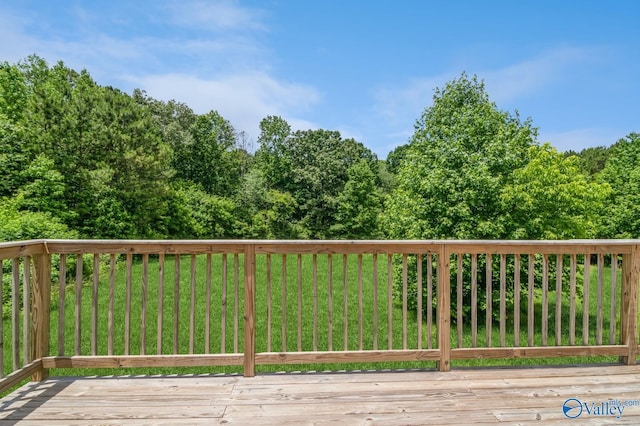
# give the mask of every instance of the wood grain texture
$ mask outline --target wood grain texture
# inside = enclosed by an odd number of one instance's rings
[[[640,366],[581,366],[557,368],[454,370],[444,373],[426,370],[348,373],[344,372],[304,374],[267,374],[249,378],[238,376],[177,376],[73,378],[69,377],[51,378],[39,383],[29,383],[0,400],[0,425],[21,424],[38,426],[95,424],[113,425],[252,424],[258,425],[345,424],[388,424],[392,425],[425,424],[562,424],[569,421],[578,424],[640,424],[640,407],[626,407],[620,419],[584,415],[575,420],[569,420],[563,415],[562,405],[569,397],[596,402],[617,398],[621,400],[640,400]]]

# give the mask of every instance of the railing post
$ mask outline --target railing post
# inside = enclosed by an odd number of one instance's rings
[[[255,245],[251,244],[245,245],[244,258],[245,269],[244,280],[244,375],[246,377],[255,377]]]
[[[640,275],[640,246],[632,245],[632,253],[623,255],[622,269],[621,310],[621,320],[620,343],[627,346],[628,355],[620,357],[620,362],[629,365],[634,365],[637,363],[638,347],[638,290]]]
[[[43,246],[43,252],[34,256],[33,261],[35,268],[35,274],[31,274],[34,280],[33,291],[32,320],[33,333],[32,334],[32,359],[37,360],[49,356],[50,324],[50,314],[51,256],[47,251],[46,242]],[[42,381],[48,377],[48,369],[43,368],[31,376],[33,381]]]
[[[443,244],[439,247],[437,265],[437,318],[438,346],[440,353],[440,358],[437,364],[437,368],[441,371],[449,371],[451,367],[450,356],[451,343],[450,334],[450,317],[451,313],[450,298],[450,255],[448,246]]]

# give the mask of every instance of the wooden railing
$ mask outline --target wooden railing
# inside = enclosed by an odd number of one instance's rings
[[[40,240],[0,244],[4,312],[0,319],[0,392],[30,376],[35,380],[46,378],[50,368],[163,367],[239,365],[246,376],[254,376],[256,365],[412,361],[435,362],[440,371],[449,371],[452,360],[478,358],[617,356],[622,363],[635,364],[638,356],[638,287],[640,271],[640,240],[536,241],[140,241]]]

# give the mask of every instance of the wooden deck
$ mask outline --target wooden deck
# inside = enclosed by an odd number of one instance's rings
[[[96,424],[279,424],[491,424],[503,422],[511,424],[534,423],[606,423],[640,424],[640,406],[625,407],[621,417],[589,415],[585,410],[575,421],[564,416],[563,405],[567,399],[573,398],[597,407],[614,406],[614,401],[640,400],[640,366],[596,366],[511,369],[456,369],[447,373],[431,371],[302,373],[264,374],[251,378],[233,375],[219,376],[136,376],[102,377],[54,377],[38,383],[29,383],[0,400],[0,425],[16,424],[55,425]]]

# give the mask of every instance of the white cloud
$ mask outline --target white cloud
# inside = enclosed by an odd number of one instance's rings
[[[266,29],[261,20],[263,13],[258,9],[253,9],[239,6],[237,1],[231,0],[203,1],[205,0],[193,0],[189,1],[175,1],[166,6],[169,13],[170,21],[175,24],[192,28],[195,26],[209,31],[228,30],[244,31],[245,30],[264,30]]]
[[[510,102],[518,98],[538,91],[557,83],[566,76],[565,69],[588,60],[592,55],[587,49],[574,47],[562,47],[547,52],[537,57],[499,69],[478,72],[478,77],[484,80],[489,94],[492,100],[499,104]]]
[[[468,75],[477,75],[480,80],[484,80],[491,99],[497,103],[510,102],[517,98],[543,89],[558,82],[560,78],[564,78],[566,68],[588,60],[592,56],[586,49],[580,48],[563,47],[548,51],[537,57],[501,68],[485,70],[466,69]],[[463,69],[456,71],[452,71],[433,76],[414,78],[402,86],[380,88],[374,94],[374,109],[381,116],[393,121],[406,120],[408,116],[412,121],[417,119],[422,111],[431,104],[435,88],[442,88],[447,82],[459,77]]]
[[[269,50],[263,46],[262,34],[267,30],[263,23],[263,10],[244,7],[232,0],[205,1],[191,0],[186,2],[172,2],[167,6],[154,5],[137,23],[133,18],[119,26],[117,31],[112,27],[95,24],[99,17],[85,9],[77,7],[70,10],[76,18],[66,30],[64,37],[58,34],[38,35],[28,29],[37,22],[37,16],[14,19],[9,14],[0,14],[0,40],[12,40],[12,43],[0,43],[0,58],[16,62],[35,52],[52,64],[61,59],[70,67],[76,69],[87,69],[99,84],[113,85],[127,91],[139,86],[154,98],[165,100],[174,99],[187,104],[199,114],[215,109],[238,129],[245,131],[250,138],[257,139],[259,121],[268,115],[280,115],[288,121],[295,131],[318,127],[303,117],[302,113],[320,101],[320,94],[314,87],[296,82],[284,81],[270,73]],[[124,25],[136,25],[135,36],[121,36]]]
[[[28,36],[23,29],[24,21],[13,16],[0,14],[0,40],[6,41],[9,40],[12,42],[4,42],[0,43],[0,58],[5,61],[16,62],[24,58],[28,55],[36,52],[40,48],[38,40]]]
[[[381,136],[387,147],[403,143],[413,134],[413,125],[420,117],[425,108],[431,106],[435,88],[443,88],[446,83],[460,76],[462,71],[466,71],[469,76],[476,75],[479,79],[484,81],[491,100],[497,103],[499,108],[504,108],[502,104],[516,104],[518,99],[557,86],[568,78],[567,68],[580,65],[599,57],[597,48],[559,47],[527,60],[500,68],[480,70],[476,70],[471,67],[430,76],[411,79],[403,84],[379,88],[374,93],[373,116],[377,118],[370,125],[388,130]],[[554,135],[571,149],[580,140],[596,140],[597,136],[589,135],[589,129],[582,133],[568,132]],[[599,144],[606,143],[610,138],[604,138]],[[384,121],[384,125],[376,121]],[[560,150],[560,145],[555,144]]]
[[[435,88],[444,86],[446,82],[456,77],[452,72],[435,76],[422,78],[417,78],[410,81],[403,87],[390,87],[378,89],[374,94],[374,110],[376,114],[396,125],[410,126],[417,119],[424,108],[431,103]]]
[[[187,104],[197,113],[205,113],[213,109],[217,110],[221,115],[232,123],[236,129],[245,131],[250,138],[257,139],[259,121],[268,115],[279,115],[288,121],[292,128],[303,130],[315,127],[314,124],[299,117],[299,112],[307,110],[320,100],[320,95],[315,88],[306,85],[279,81],[265,72],[255,71],[242,74],[226,75],[208,79],[204,79],[185,74],[175,74],[153,75],[141,78],[132,77],[131,81],[155,98],[167,101],[173,99]]]

